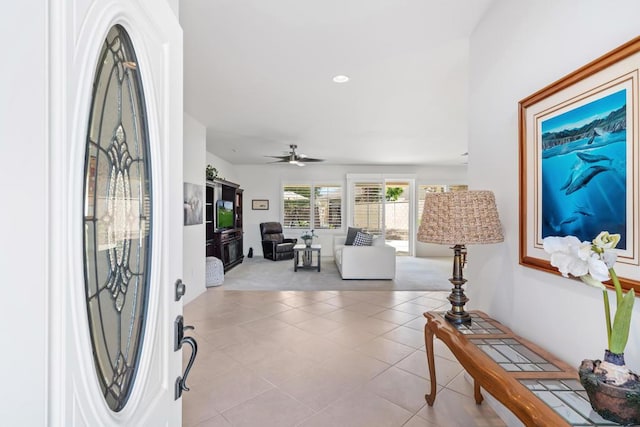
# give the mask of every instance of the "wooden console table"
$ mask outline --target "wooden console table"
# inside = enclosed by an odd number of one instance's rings
[[[436,399],[436,378],[434,352],[434,335],[445,343],[474,381],[474,394],[477,405],[482,402],[481,387],[506,406],[527,426],[611,426],[618,425],[600,417],[591,407],[587,395],[579,381],[576,369],[559,360],[543,349],[513,333],[510,329],[479,311],[471,311],[472,321],[468,324],[455,325],[444,319],[444,313],[426,312],[425,340],[431,387],[430,392],[424,396],[431,407]]]

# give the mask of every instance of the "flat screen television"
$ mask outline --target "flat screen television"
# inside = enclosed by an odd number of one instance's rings
[[[222,229],[233,228],[234,222],[233,202],[229,201],[222,200],[218,200],[216,204],[216,229]]]

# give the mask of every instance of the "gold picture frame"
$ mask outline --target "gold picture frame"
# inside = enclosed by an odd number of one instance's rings
[[[524,99],[519,102],[519,209],[520,213],[519,248],[519,260],[521,265],[557,274],[542,247],[542,238],[553,235],[574,235],[583,241],[591,241],[600,230],[622,234],[622,239],[617,248],[618,258],[616,269],[624,289],[640,290],[639,169],[639,152],[640,110],[639,105],[640,37],[630,41]]]

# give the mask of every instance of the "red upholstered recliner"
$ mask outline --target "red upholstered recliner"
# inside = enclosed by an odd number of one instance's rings
[[[260,230],[262,242],[263,254],[265,259],[269,259],[275,261],[280,260],[293,259],[294,255],[293,248],[297,241],[297,239],[292,239],[284,238],[282,226],[279,222],[266,222],[260,224]]]

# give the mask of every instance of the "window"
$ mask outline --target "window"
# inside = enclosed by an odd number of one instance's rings
[[[313,200],[314,210],[314,228],[319,229],[328,229],[341,228],[342,210],[342,187],[335,185],[324,185],[320,186],[314,186],[314,196]]]
[[[311,185],[286,185],[283,189],[283,199],[284,203],[283,216],[283,227],[288,228],[309,228],[311,223]]]
[[[283,228],[291,228],[338,229],[342,227],[342,187],[338,185],[314,184],[303,184],[299,185],[283,185]]]
[[[87,311],[92,349],[98,382],[107,405],[116,413],[125,407],[134,384],[142,350],[150,289],[152,210],[151,154],[142,82],[132,42],[124,28],[116,24],[108,33],[99,56],[94,80],[91,107],[86,143],[84,201],[84,273]]]
[[[353,223],[354,227],[360,227],[372,234],[381,235],[383,227],[383,212],[385,197],[384,183],[366,183],[356,182],[354,185],[354,202]]]

